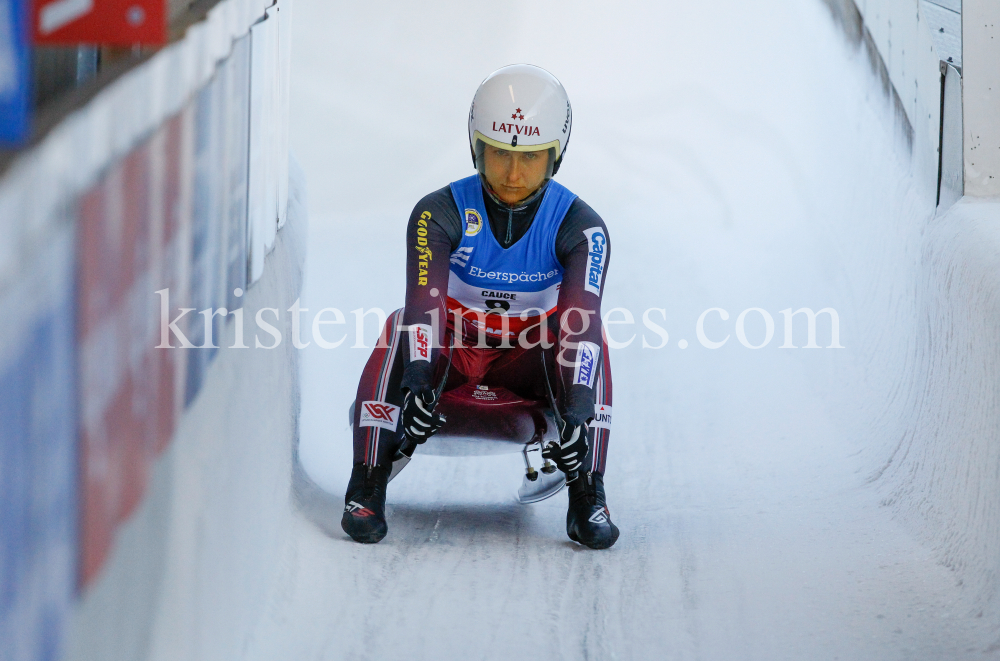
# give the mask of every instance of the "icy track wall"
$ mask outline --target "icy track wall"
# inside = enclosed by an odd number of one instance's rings
[[[199,649],[198,658],[237,658],[272,568],[281,518],[267,515],[287,498],[290,444],[296,417],[296,364],[290,350],[166,349],[181,344],[175,333],[161,334],[161,307],[195,309],[173,326],[196,346],[232,346],[238,310],[290,305],[300,289],[304,247],[300,176],[289,186],[287,134],[290,0],[221,0],[180,37],[108,84],[7,165],[0,179],[0,469],[0,660],[97,659],[187,658],[185,651]],[[196,311],[225,309],[205,324]]]
[[[1000,152],[1000,94],[985,95],[981,89],[1000,86],[996,64],[1000,59],[1000,4],[979,0],[911,0],[825,0],[851,39],[865,51],[894,109],[914,180],[892,192],[893,205],[884,210],[884,228],[844,228],[859,244],[869,240],[875,250],[847,251],[870,256],[871,261],[848,263],[866,361],[844,382],[865,385],[853,394],[859,436],[871,435],[873,428],[884,444],[866,449],[871,468],[869,478],[883,493],[883,506],[891,507],[954,573],[970,599],[970,615],[1000,619],[1000,345],[1000,203],[995,152]]]

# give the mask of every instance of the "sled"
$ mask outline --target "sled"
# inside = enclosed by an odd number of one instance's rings
[[[517,493],[517,500],[523,504],[535,503],[555,495],[566,485],[566,476],[551,462],[544,459],[539,471],[533,466],[529,454],[540,453],[545,444],[558,438],[555,415],[548,402],[523,398],[504,388],[466,384],[441,394],[434,411],[445,417],[446,422],[436,434],[419,446],[410,444],[406,440],[394,459],[390,482],[407,464],[418,446],[422,454],[442,456],[475,456],[504,454],[520,452],[524,460],[525,473]],[[354,404],[350,410],[350,420],[353,424]]]

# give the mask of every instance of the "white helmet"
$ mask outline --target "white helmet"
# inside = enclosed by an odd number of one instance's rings
[[[551,156],[549,177],[556,173],[560,165],[570,137],[572,122],[572,109],[565,89],[556,77],[542,68],[526,64],[516,64],[503,67],[490,74],[479,86],[470,108],[468,132],[474,165],[482,172],[483,167],[481,155],[487,145],[514,151],[534,151],[549,148]]]

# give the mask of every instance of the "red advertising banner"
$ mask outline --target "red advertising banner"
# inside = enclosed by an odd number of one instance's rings
[[[190,126],[189,111],[166,123],[155,136],[126,156],[80,201],[79,222],[78,332],[80,339],[81,477],[81,583],[88,584],[98,573],[112,547],[117,526],[134,512],[144,495],[155,458],[169,442],[183,403],[183,351],[156,349],[160,339],[160,305],[155,291],[169,287],[172,303],[184,303],[190,238]]]
[[[143,394],[132,381],[131,349],[133,324],[130,303],[132,286],[143,270],[148,252],[148,228],[135,221],[135,207],[148,200],[146,150],[134,151],[82,200],[80,219],[80,269],[79,332],[81,339],[81,484],[82,488],[81,547],[81,579],[85,584],[97,574],[110,550],[117,524],[127,516],[142,497],[147,481],[147,436],[140,417],[144,412]]]
[[[167,42],[167,0],[34,0],[32,11],[33,39],[35,44],[48,45],[98,44],[105,45],[161,45]]]

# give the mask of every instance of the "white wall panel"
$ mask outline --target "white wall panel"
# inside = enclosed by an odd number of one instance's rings
[[[263,62],[265,93],[262,109],[264,115],[263,126],[264,141],[263,146],[265,156],[264,165],[265,170],[264,206],[267,215],[263,226],[265,251],[269,252],[273,249],[277,227],[277,184],[276,147],[278,135],[277,96],[279,91],[278,80],[278,68],[279,30],[276,7],[272,7],[267,10],[267,21],[263,24],[266,35],[266,49]]]
[[[964,81],[963,96],[964,110],[965,188],[966,194],[979,197],[988,196],[1000,196],[1000,3],[995,0],[965,0],[963,11],[963,73]]]
[[[951,10],[929,0],[920,0],[921,13],[926,22],[931,34],[937,53],[941,60],[953,64],[960,68],[962,64],[961,52],[962,31],[960,11]]]
[[[272,128],[270,124],[271,106],[268,99],[272,86],[270,71],[271,32],[275,22],[267,17],[255,23],[251,31],[250,105],[248,219],[248,282],[256,282],[263,273],[263,266],[270,235],[270,227],[275,225],[274,203],[269,204],[270,175],[269,171],[271,135]]]
[[[856,0],[856,4],[888,71],[889,77],[898,94],[914,132],[914,146],[918,155],[918,165],[922,180],[927,185],[936,187],[940,122],[940,75],[939,62],[944,59],[936,51],[931,32],[931,25],[922,13],[920,0]]]
[[[278,136],[274,163],[277,169],[277,200],[278,228],[283,227],[287,217],[289,177],[289,120],[290,98],[291,47],[292,0],[282,0],[277,4],[275,14],[278,19],[279,60],[278,77],[279,92],[276,99],[278,106],[278,114],[276,125]]]

